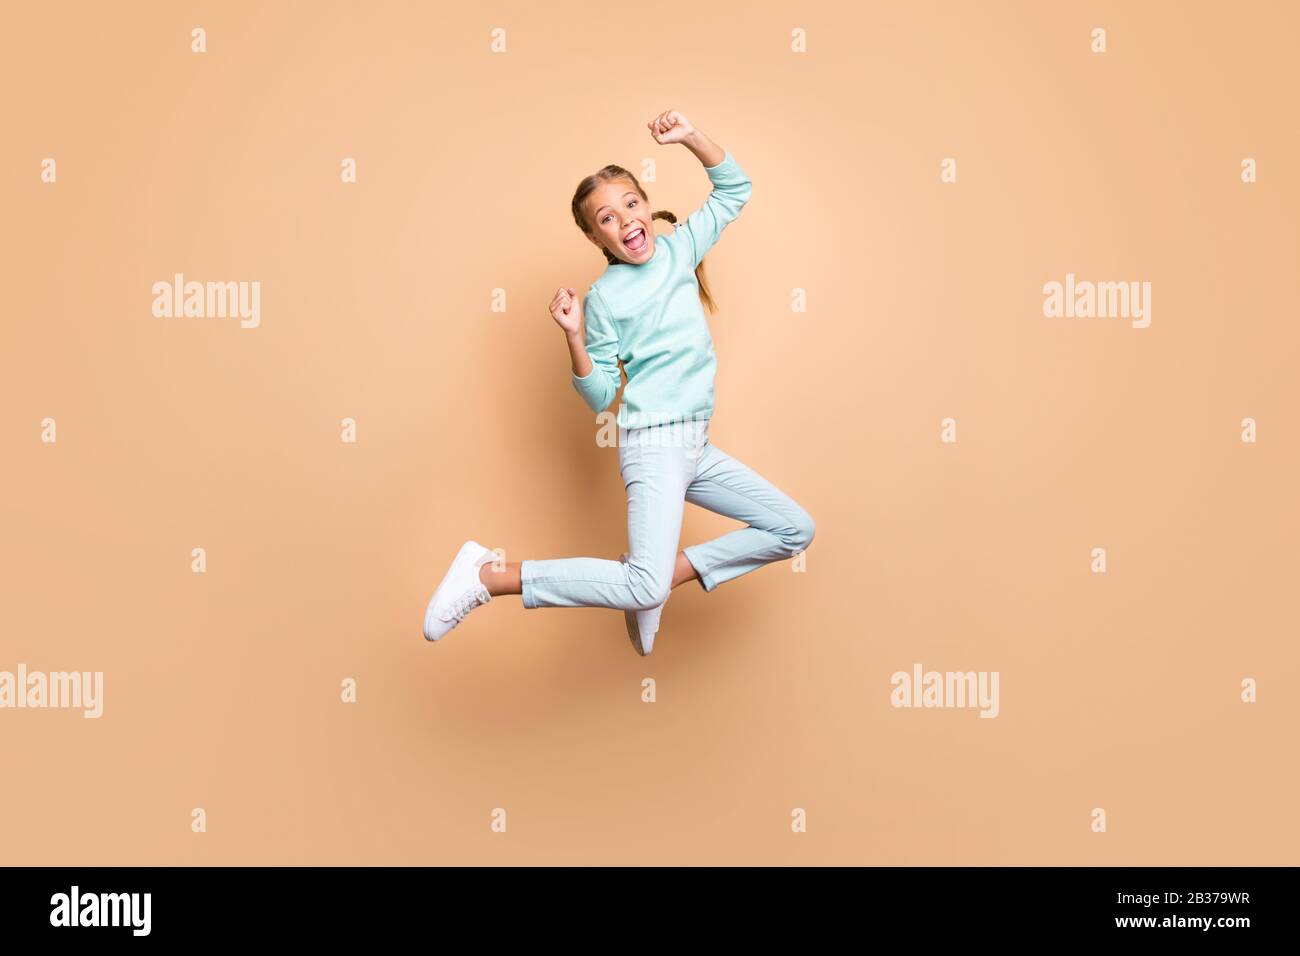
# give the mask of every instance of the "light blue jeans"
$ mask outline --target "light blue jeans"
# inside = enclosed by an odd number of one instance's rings
[[[789,558],[808,547],[814,537],[814,521],[807,511],[760,475],[708,442],[708,420],[686,420],[619,431],[619,461],[628,499],[628,562],[586,557],[521,561],[522,600],[524,607],[601,607],[641,611],[661,605],[669,595],[678,551],[683,549],[707,593],[723,583],[772,562]],[[679,548],[685,500],[746,523],[747,527],[684,549]]]

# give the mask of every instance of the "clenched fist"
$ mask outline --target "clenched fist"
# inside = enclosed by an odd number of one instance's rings
[[[659,144],[663,145],[683,142],[689,136],[694,132],[694,127],[683,114],[675,110],[669,110],[662,113],[647,124],[652,136]]]
[[[550,303],[550,312],[556,323],[565,331],[566,335],[575,335],[579,333],[582,327],[582,307],[575,289],[560,287]]]

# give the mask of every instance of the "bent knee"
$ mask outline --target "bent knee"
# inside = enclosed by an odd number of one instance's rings
[[[665,603],[670,592],[670,587],[666,584],[635,590],[632,596],[632,610],[646,611],[656,608]]]
[[[805,550],[809,547],[815,537],[815,521],[808,512],[801,510],[792,521],[790,529],[784,537],[785,543],[792,553]]]
[[[660,578],[650,574],[643,573],[635,576],[631,583],[631,605],[630,610],[651,610],[660,606],[666,601],[671,590],[671,580],[667,578]]]

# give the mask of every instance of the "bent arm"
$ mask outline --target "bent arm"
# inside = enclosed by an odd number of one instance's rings
[[[693,265],[698,265],[708,251],[718,240],[725,226],[735,220],[752,195],[752,181],[731,154],[719,147],[696,130],[692,139],[683,141],[701,160],[714,187],[704,205],[688,217],[675,231],[683,233],[691,252]],[[716,160],[711,166],[708,162],[709,158]]]
[[[621,373],[617,363],[618,343],[617,332],[610,314],[598,291],[593,287],[584,299],[583,309],[585,329],[584,341],[572,336],[567,337],[573,364],[571,379],[574,388],[593,411],[600,412],[609,406],[621,383]]]

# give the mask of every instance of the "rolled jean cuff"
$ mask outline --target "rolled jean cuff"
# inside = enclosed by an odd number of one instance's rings
[[[714,590],[720,583],[707,571],[702,569],[702,559],[698,557],[693,546],[682,549],[688,560],[695,569],[702,589],[707,592]]]
[[[538,607],[532,583],[530,579],[531,561],[526,559],[521,562],[521,591],[522,603],[525,608],[533,609]]]

